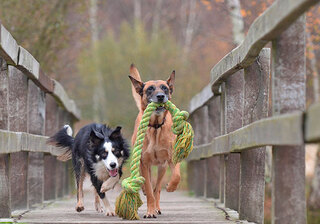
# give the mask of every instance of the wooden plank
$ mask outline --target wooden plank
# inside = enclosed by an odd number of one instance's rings
[[[8,107],[9,111],[9,127],[8,125],[10,131],[18,131],[27,132],[27,102],[28,84],[27,77],[20,71],[12,66],[8,66],[9,84],[9,103]],[[9,164],[10,168],[9,172],[10,190],[11,203],[12,209],[23,209],[27,208],[27,178],[28,156],[28,152],[19,152],[10,154]]]
[[[305,138],[306,142],[312,143],[316,142],[320,142],[320,121],[319,117],[320,111],[320,103],[318,103],[311,106],[310,107],[307,111],[306,115],[305,132]]]
[[[29,208],[33,208],[37,206],[43,202],[44,194],[44,162],[43,153],[39,152],[30,152],[28,160],[28,198]],[[34,134],[41,135],[45,135],[45,95],[35,83],[29,79],[28,86],[28,132]],[[43,147],[47,147],[44,144]]]
[[[219,93],[219,85],[231,75],[240,70],[251,65],[256,58],[263,47],[278,36],[295,21],[300,16],[312,6],[319,2],[319,0],[278,0],[271,5],[263,14],[256,19],[250,27],[246,37],[243,43],[229,53],[214,66],[211,71],[211,82],[213,93]]]
[[[76,118],[75,119],[79,120],[81,116],[80,110],[77,107],[74,101],[70,99],[64,89],[60,83],[55,80],[53,80],[54,82],[54,88],[53,95],[69,113],[74,114],[72,115]]]
[[[245,151],[241,153],[240,178],[241,178],[240,193],[239,219],[257,223],[264,223],[264,201],[265,179],[265,160],[266,146]],[[244,101],[243,124],[249,124],[255,121],[268,116],[268,105],[270,66],[270,49],[263,49],[255,62],[244,70],[245,75],[244,92]]]
[[[218,156],[214,156],[212,157],[207,159],[207,179],[206,196],[208,197],[219,198],[220,178],[220,157]],[[209,128],[208,126],[209,131],[208,132],[209,136],[208,137],[208,141],[210,141],[215,137],[219,136],[221,131],[220,128],[220,96],[215,96],[209,101],[208,106],[209,121],[208,122]]]
[[[243,71],[239,71],[237,75],[230,77],[225,83],[225,98],[226,102],[225,121],[226,132],[228,133],[242,127],[242,116],[243,94],[243,87],[242,89],[244,79],[243,76]],[[238,211],[239,205],[239,199],[240,177],[240,154],[236,153],[225,155],[225,162],[224,160],[225,170],[224,176],[225,180],[224,201],[226,207],[234,210]]]
[[[8,155],[0,155],[0,218],[7,218],[11,216],[10,194],[9,183],[9,172],[8,159],[9,159]],[[8,74],[6,61],[0,57],[0,129],[8,129]],[[0,137],[0,147],[7,147],[7,145],[3,145],[2,139]]]
[[[292,146],[304,144],[302,128],[303,126],[303,112],[292,112],[294,113],[285,114],[259,120],[228,134],[217,137],[210,143],[196,146],[193,152],[188,156],[187,161],[197,160],[207,158],[216,155],[220,155],[233,152],[239,152],[253,148],[271,145],[278,146],[283,146],[287,145]]]
[[[273,69],[272,67],[273,114],[282,114],[298,110],[305,111],[305,74],[306,70],[305,57],[305,17],[302,16],[276,39],[273,42],[272,49]],[[305,186],[305,150],[303,142],[300,146],[277,146],[273,147],[272,156],[272,223],[277,224],[282,224],[297,223],[302,224],[306,223],[306,209]]]
[[[14,65],[16,65],[18,60],[18,45],[16,41],[12,36],[0,22],[0,56],[6,60],[7,64]]]
[[[55,199],[56,195],[56,162],[57,162],[55,157],[51,155],[45,155],[44,158],[44,199],[47,200]],[[58,107],[57,103],[53,97],[47,93],[46,98],[46,114],[45,119],[46,117],[45,124],[46,122],[45,129],[45,133],[47,136],[51,136],[55,134],[55,132],[59,129],[58,124],[59,119],[58,114]]]
[[[211,85],[210,84],[208,85],[202,89],[202,91],[195,95],[191,100],[189,104],[189,113],[191,114],[196,110],[204,105],[213,97],[213,93],[211,89]]]
[[[20,46],[19,47],[19,55],[17,67],[19,69],[32,80],[37,80],[39,77],[40,64],[39,63],[27,50]]]
[[[56,164],[56,196],[60,198],[64,196],[65,192],[65,183],[66,177],[64,176],[68,175],[66,173],[66,164],[65,162],[57,161]],[[58,130],[62,128],[65,124],[65,120],[66,112],[63,108],[59,107],[58,110]]]
[[[226,133],[225,119],[226,115],[225,111],[226,107],[226,98],[225,83],[222,83],[221,87],[220,104],[220,129],[221,135],[227,134]],[[225,179],[225,174],[224,176],[225,171],[225,167],[224,162],[225,157],[226,156],[222,155],[220,157],[220,181],[219,198],[221,203],[224,203],[224,197]]]

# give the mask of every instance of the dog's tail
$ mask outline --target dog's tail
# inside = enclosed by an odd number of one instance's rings
[[[72,148],[74,143],[74,139],[72,136],[72,130],[70,126],[68,125],[63,125],[65,126],[54,135],[48,139],[47,143],[54,146],[66,149],[66,150],[64,153],[57,157],[59,161],[66,161],[72,158]]]
[[[141,109],[141,97],[136,91],[136,90],[132,83],[131,85],[132,87],[132,94],[137,106],[140,111]],[[130,69],[130,76],[131,76],[138,81],[142,81],[138,70],[137,69],[134,64],[131,64]]]

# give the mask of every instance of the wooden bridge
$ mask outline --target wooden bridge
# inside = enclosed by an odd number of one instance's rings
[[[246,221],[263,224],[264,215],[266,146],[272,146],[272,223],[287,224],[306,224],[305,175],[305,143],[320,142],[320,103],[314,104],[307,111],[305,105],[306,74],[305,55],[305,12],[319,0],[278,0],[255,20],[242,44],[230,52],[217,64],[211,69],[211,83],[192,99],[190,105],[191,121],[195,131],[195,148],[188,159],[188,180],[189,190],[194,192],[197,197],[189,197],[186,193],[178,192],[171,195],[163,194],[163,215],[157,220],[124,221],[116,217],[104,217],[94,212],[92,201],[88,203],[88,209],[79,214],[74,211],[74,197],[71,193],[74,185],[70,164],[57,161],[55,157],[60,151],[45,144],[48,135],[52,135],[61,126],[66,123],[71,124],[81,117],[74,101],[70,100],[59,82],[51,79],[43,73],[39,64],[23,47],[19,46],[7,30],[1,24],[0,41],[0,216],[0,222],[51,223],[242,223]],[[112,202],[117,194],[116,191],[110,194]],[[270,43],[271,49],[263,48]]]

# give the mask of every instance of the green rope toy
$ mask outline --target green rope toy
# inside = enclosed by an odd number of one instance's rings
[[[194,133],[191,125],[186,121],[189,116],[188,112],[179,110],[174,104],[168,101],[166,103],[162,104],[152,102],[147,107],[143,115],[138,129],[137,138],[134,146],[132,158],[130,165],[131,176],[122,181],[122,185],[123,189],[116,201],[115,211],[118,216],[129,220],[135,220],[139,219],[137,211],[138,209],[143,203],[140,197],[139,191],[146,180],[139,174],[141,154],[144,138],[148,127],[150,118],[154,110],[160,106],[164,106],[171,113],[173,120],[172,130],[175,135],[177,135],[174,145],[173,157],[172,160],[174,164],[179,163],[189,155],[193,148],[193,141]]]

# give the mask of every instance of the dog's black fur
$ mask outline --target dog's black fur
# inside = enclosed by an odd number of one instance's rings
[[[64,127],[48,140],[48,142],[58,147],[67,148],[67,152],[60,156],[63,160],[72,159],[77,185],[77,195],[78,203],[76,209],[79,212],[84,209],[82,199],[83,195],[82,188],[82,184],[84,177],[84,172],[88,173],[92,183],[96,190],[96,192],[102,200],[105,198],[105,193],[100,191],[102,184],[110,177],[115,177],[120,178],[122,174],[122,166],[129,156],[129,147],[126,140],[123,137],[121,133],[121,127],[117,127],[116,129],[111,129],[105,125],[93,123],[82,127],[74,139],[72,136],[72,131],[69,125],[65,125]]]

